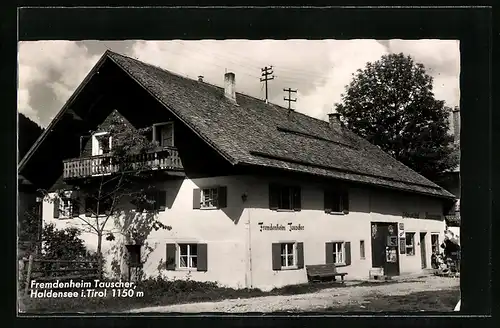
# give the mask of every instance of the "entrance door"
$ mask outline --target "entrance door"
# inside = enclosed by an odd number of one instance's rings
[[[421,262],[421,268],[423,269],[427,268],[427,262],[426,249],[426,245],[425,240],[426,234],[425,232],[421,232],[420,235],[420,244]]]
[[[372,267],[376,268],[380,267],[384,268],[384,275],[390,276],[399,275],[398,229],[397,223],[375,222],[371,222],[372,244]]]

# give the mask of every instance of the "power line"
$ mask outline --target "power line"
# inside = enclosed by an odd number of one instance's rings
[[[261,69],[263,78],[260,79],[260,81],[265,83],[265,98],[266,104],[268,101],[268,81],[274,79],[274,76],[269,77],[269,75],[273,75],[272,66],[268,67],[267,66]]]
[[[283,89],[283,91],[288,92],[288,98],[284,97],[284,100],[287,101],[288,101],[288,109],[291,110],[291,102],[296,102],[297,100],[297,98],[293,99],[291,97],[291,93],[297,93],[297,89],[293,90],[289,88],[287,89]]]
[[[187,48],[191,47],[202,51],[206,53],[211,53],[213,57],[224,60],[246,69],[250,71],[254,72],[257,66],[244,64],[237,62],[233,61],[234,57],[228,55],[227,51],[223,54],[209,50],[205,49],[202,45],[188,43],[175,40],[173,41],[180,45]],[[281,66],[279,70],[284,71],[282,75],[289,75],[291,77],[297,78],[299,76],[305,79],[320,78],[327,79],[327,77],[322,75],[312,73],[308,71],[292,68]],[[245,58],[249,58],[238,55],[238,59]],[[246,61],[252,61],[251,59],[247,59]],[[252,60],[256,63],[258,61]]]

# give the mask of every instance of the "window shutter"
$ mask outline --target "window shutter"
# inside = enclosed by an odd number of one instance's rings
[[[201,190],[199,189],[193,189],[193,209],[200,209],[201,201]]]
[[[102,199],[100,202],[100,208],[103,208],[104,206],[104,214],[110,216],[113,209],[112,207],[114,207],[113,204],[113,200],[111,199],[109,199],[105,198],[107,199]]]
[[[296,248],[297,246],[297,266],[300,270],[301,269],[304,267],[304,259],[303,244],[302,242],[298,242]]]
[[[53,217],[55,218],[59,218],[60,214],[60,208],[59,210],[60,204],[60,200],[58,196],[55,197],[53,205],[54,205],[53,212]]]
[[[175,270],[176,264],[176,254],[177,248],[176,244],[172,243],[168,244],[166,244],[166,269],[171,271],[174,270]]]
[[[349,214],[349,201],[348,190],[344,190],[342,193],[342,200],[343,208],[343,212],[347,214],[348,212]]]
[[[85,197],[83,197],[79,192],[78,203],[79,215],[84,215],[86,211],[85,209],[86,207]]]
[[[351,263],[351,243],[349,242],[345,242],[345,246],[344,244],[345,250],[345,263],[346,265],[350,265]]]
[[[324,191],[324,209],[325,213],[331,213],[333,208],[332,206],[333,196],[331,191],[327,189],[325,190]]]
[[[157,197],[156,201],[155,202],[156,205],[158,210],[160,211],[164,211],[166,209],[167,203],[167,194],[165,190],[160,190],[162,191],[158,191],[156,195]]]
[[[330,242],[329,243],[325,243],[325,263],[328,264],[334,263],[333,255],[334,249],[334,243]]]
[[[218,194],[217,203],[217,207],[219,208],[223,208],[227,207],[227,188],[226,186],[222,186],[218,188],[218,191],[217,196]]]
[[[277,210],[279,206],[279,187],[275,185],[270,184],[269,187],[269,208],[272,210]]]
[[[197,266],[197,271],[202,271],[206,272],[208,269],[207,247],[207,244],[197,244],[197,261],[198,259]]]
[[[272,246],[272,269],[275,270],[281,270],[281,244],[279,243],[273,243]]]
[[[85,200],[84,205],[85,203],[85,216],[89,217],[91,216],[91,212],[90,208],[93,208],[94,203],[93,202],[90,198],[91,197],[86,197]]]
[[[292,188],[293,194],[293,207],[294,211],[300,211],[301,209],[301,188],[299,187],[294,187]]]

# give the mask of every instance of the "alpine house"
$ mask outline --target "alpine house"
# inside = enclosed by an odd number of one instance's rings
[[[153,137],[168,153],[168,162],[154,178],[157,191],[158,221],[173,228],[153,231],[147,236],[148,248],[137,246],[143,274],[155,277],[159,272],[168,279],[190,279],[202,281],[214,281],[229,287],[266,289],[307,282],[307,265],[336,263],[338,272],[347,273],[346,279],[366,279],[377,270],[388,276],[419,272],[430,267],[431,256],[443,239],[444,217],[454,203],[454,196],[342,126],[337,113],[330,114],[327,122],[236,92],[235,74],[226,72],[224,88],[198,80],[193,80],[107,50],[19,164],[19,174],[33,185],[46,190],[74,189],[81,179],[103,175],[85,168],[97,156],[101,156],[113,148],[112,139],[107,143],[98,142],[106,132],[106,123],[110,116],[119,115],[136,129],[153,126]],[[51,222],[60,227],[78,225],[80,221],[68,207],[72,204],[70,197],[68,202],[43,202],[42,220],[45,224]],[[107,260],[107,270],[111,271],[111,250],[121,246],[118,240],[103,240],[102,248]],[[96,236],[83,234],[89,247],[96,247]],[[130,262],[122,262],[118,270],[126,276],[129,272]]]

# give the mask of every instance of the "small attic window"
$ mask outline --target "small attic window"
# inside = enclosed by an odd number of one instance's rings
[[[111,151],[112,143],[112,138],[109,132],[99,132],[92,135],[92,155],[95,156],[107,154]]]
[[[158,123],[153,125],[153,142],[158,142],[159,146],[162,147],[170,147],[174,146],[174,123],[172,122],[165,122],[163,123]]]

